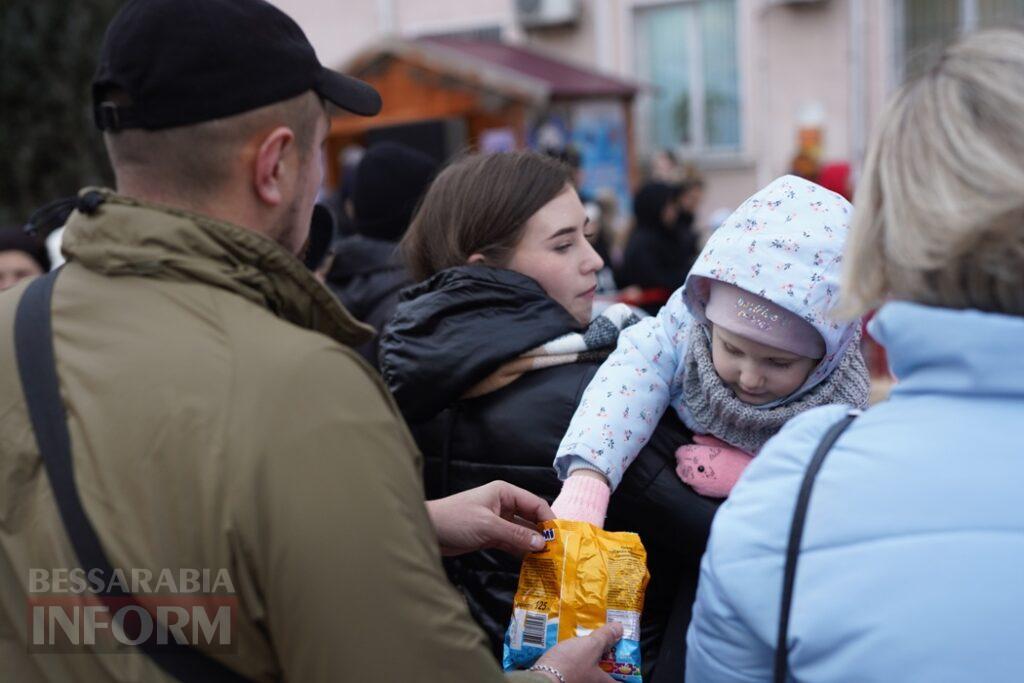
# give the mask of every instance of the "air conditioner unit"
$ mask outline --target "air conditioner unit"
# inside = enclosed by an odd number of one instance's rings
[[[516,16],[518,21],[523,28],[542,28],[573,25],[579,20],[581,9],[581,0],[516,0]]]

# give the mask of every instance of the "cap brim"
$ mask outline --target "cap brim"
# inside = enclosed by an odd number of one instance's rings
[[[324,67],[319,75],[315,89],[317,93],[332,103],[345,110],[363,116],[373,116],[379,113],[382,103],[379,93],[370,85],[362,81],[331,70]]]

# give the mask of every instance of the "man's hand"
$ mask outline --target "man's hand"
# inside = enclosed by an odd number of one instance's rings
[[[559,671],[568,683],[610,683],[614,680],[597,666],[603,653],[615,645],[623,636],[623,627],[617,623],[612,623],[595,630],[587,636],[573,638],[560,642],[538,660],[536,664],[547,666]],[[547,674],[554,680],[554,676]]]
[[[457,555],[487,548],[497,548],[516,555],[543,549],[545,541],[535,528],[536,523],[555,518],[548,504],[536,495],[505,482],[495,481],[483,486],[444,498],[426,502],[427,510],[438,536],[442,555]]]

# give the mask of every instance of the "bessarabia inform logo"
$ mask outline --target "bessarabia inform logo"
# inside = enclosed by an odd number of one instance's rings
[[[66,653],[78,651],[127,652],[140,645],[154,646],[194,645],[207,652],[233,652],[238,603],[231,577],[227,570],[183,568],[154,571],[147,569],[114,569],[110,574],[98,569],[50,569],[34,568],[29,570],[28,583],[29,592],[27,616],[30,652]]]

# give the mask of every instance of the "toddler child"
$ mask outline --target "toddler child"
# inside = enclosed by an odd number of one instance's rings
[[[792,417],[811,408],[835,402],[864,408],[869,391],[868,373],[859,350],[859,324],[834,322],[829,315],[837,299],[842,254],[852,207],[843,197],[795,176],[783,176],[748,199],[712,235],[683,284],[657,314],[623,331],[615,351],[602,365],[585,392],[557,452],[554,466],[565,483],[553,506],[556,516],[603,525],[609,496],[650,436],[664,411],[671,406],[694,433],[694,445],[682,446],[676,453],[678,475],[701,495],[725,498],[751,458]]]

